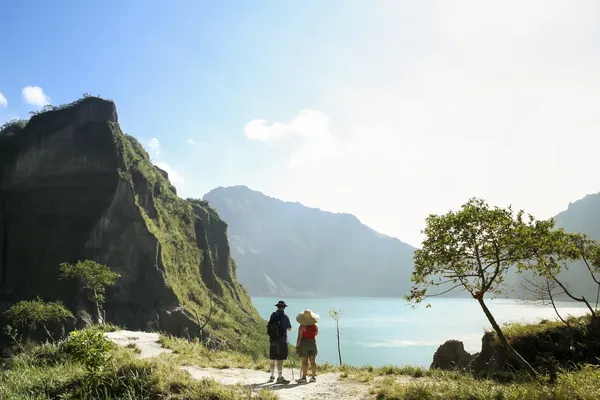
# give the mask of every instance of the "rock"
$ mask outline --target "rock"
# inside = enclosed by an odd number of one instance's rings
[[[70,105],[36,115],[17,134],[0,136],[0,304],[38,297],[63,302],[77,317],[76,326],[80,328],[90,324],[95,316],[88,294],[77,281],[59,279],[59,263],[89,259],[106,265],[121,275],[116,285],[106,290],[105,321],[134,330],[158,330],[180,335],[184,330],[199,335],[197,320],[189,311],[207,308],[209,298],[220,298],[227,312],[245,316],[258,323],[260,318],[237,279],[227,240],[227,226],[205,202],[193,203],[178,197],[165,172],[153,166],[147,153],[136,139],[121,132],[114,102],[89,96]],[[180,312],[164,311],[182,308]]]
[[[494,332],[485,332],[482,338],[482,348],[480,352],[473,356],[473,358],[469,366],[474,372],[479,373],[502,370],[506,368],[506,358],[504,350],[497,342]]]
[[[448,340],[438,348],[433,357],[433,361],[430,367],[431,369],[435,368],[445,370],[463,369],[467,367],[472,358],[471,354],[465,351],[463,342],[456,340]]]

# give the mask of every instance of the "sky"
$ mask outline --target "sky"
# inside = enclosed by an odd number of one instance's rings
[[[600,139],[600,2],[592,0],[405,1],[401,0],[211,1],[196,0],[160,1],[31,1],[0,2],[4,40],[0,41],[0,122],[25,117],[45,105],[69,103],[87,93],[115,100],[122,129],[143,142],[154,163],[170,173],[171,180],[183,197],[199,197],[219,186],[244,185],[274,197],[334,212],[348,212],[378,231],[418,246],[426,216],[455,210],[473,196],[486,198],[490,204],[524,209],[539,218],[549,218],[586,194],[600,192],[597,157]]]

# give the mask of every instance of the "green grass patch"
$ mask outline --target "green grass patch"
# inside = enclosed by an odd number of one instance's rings
[[[454,374],[450,380],[441,378],[407,381],[399,380],[393,376],[376,382],[373,394],[378,400],[432,400],[436,399],[443,400],[571,400],[590,400],[600,398],[600,372],[596,366],[586,366],[576,371],[566,371],[559,374],[558,381],[554,386],[542,380],[535,380],[528,382],[504,384],[493,380],[475,379],[466,374]]]
[[[90,387],[85,383],[85,368],[69,352],[65,351],[65,341],[54,344],[26,345],[24,350],[0,362],[0,399],[22,400],[39,399],[145,399],[149,400],[168,399],[188,400],[197,399],[234,400],[250,398],[250,391],[240,386],[225,386],[210,380],[195,381],[185,372],[179,369],[179,364],[173,360],[166,359],[140,360],[131,348],[116,348],[111,351],[111,359],[103,371],[97,385]],[[273,392],[260,392],[255,398],[272,400],[277,398]]]

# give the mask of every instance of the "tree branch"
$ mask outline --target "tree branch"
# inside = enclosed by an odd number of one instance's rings
[[[596,316],[595,312],[591,306],[587,301],[583,295],[580,299],[572,295],[562,283],[558,280],[554,274],[550,274],[550,275],[555,282],[564,290],[564,293],[572,299],[579,302],[584,302],[590,311],[591,315],[595,318]]]
[[[424,298],[434,297],[442,295],[447,293],[461,286],[465,286],[466,289],[466,286],[463,284],[458,284],[443,292],[429,295],[425,295]]]

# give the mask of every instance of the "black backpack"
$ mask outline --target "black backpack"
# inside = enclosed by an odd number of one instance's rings
[[[280,331],[281,333],[281,316],[275,315],[276,314],[272,315],[267,325],[267,333],[271,341],[278,340],[281,336]]]

